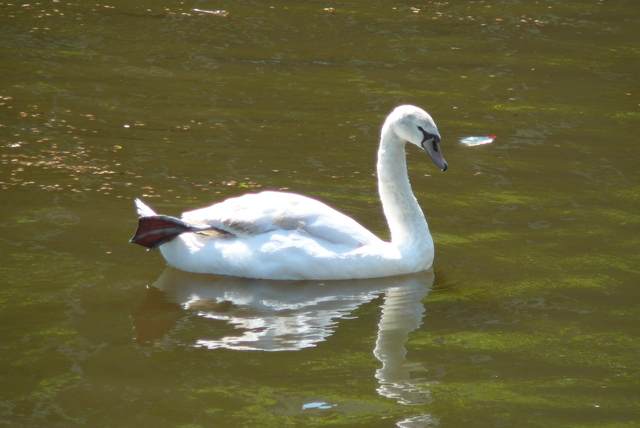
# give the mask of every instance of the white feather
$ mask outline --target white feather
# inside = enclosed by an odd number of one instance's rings
[[[135,199],[135,203],[137,210],[137,212],[140,217],[157,215],[156,214],[153,210],[152,209],[139,199]]]

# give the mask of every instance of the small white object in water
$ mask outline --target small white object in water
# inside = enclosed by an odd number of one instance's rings
[[[313,402],[309,403],[303,404],[302,408],[303,410],[312,409],[329,409],[333,407],[337,406],[337,404],[329,404],[325,402]]]
[[[460,142],[468,146],[474,146],[492,143],[497,136],[472,136],[461,139]]]
[[[209,14],[225,18],[229,16],[229,13],[225,10],[209,10],[195,9],[191,9],[195,12],[207,14]]]

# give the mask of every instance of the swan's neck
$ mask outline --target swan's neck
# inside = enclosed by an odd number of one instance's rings
[[[424,215],[413,193],[410,185],[406,163],[405,143],[389,128],[385,127],[382,133],[379,151],[377,168],[379,191],[384,213],[389,225],[392,243],[402,250],[411,248],[432,245],[432,241]]]

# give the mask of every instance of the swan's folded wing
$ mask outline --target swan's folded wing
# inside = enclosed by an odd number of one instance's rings
[[[293,193],[267,191],[256,194],[248,194],[235,198],[231,198],[208,207],[184,213],[182,219],[188,223],[207,224],[227,231],[241,237],[248,237],[271,232],[296,230],[313,238],[321,239],[334,244],[346,245],[352,247],[358,247],[380,241],[377,237],[351,218],[314,199]]]

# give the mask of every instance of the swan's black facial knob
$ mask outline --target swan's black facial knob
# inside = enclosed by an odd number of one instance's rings
[[[429,140],[433,140],[434,150],[437,151],[437,145],[440,141],[441,140],[439,136],[434,134],[429,133],[419,126],[418,128],[422,133],[423,135],[423,139],[421,143],[421,144],[424,149],[424,144]]]
[[[418,129],[423,133],[423,139],[421,143],[421,147],[428,153],[439,168],[444,171],[448,168],[447,164],[439,150],[439,143],[441,139],[439,135],[429,133],[419,126]]]

